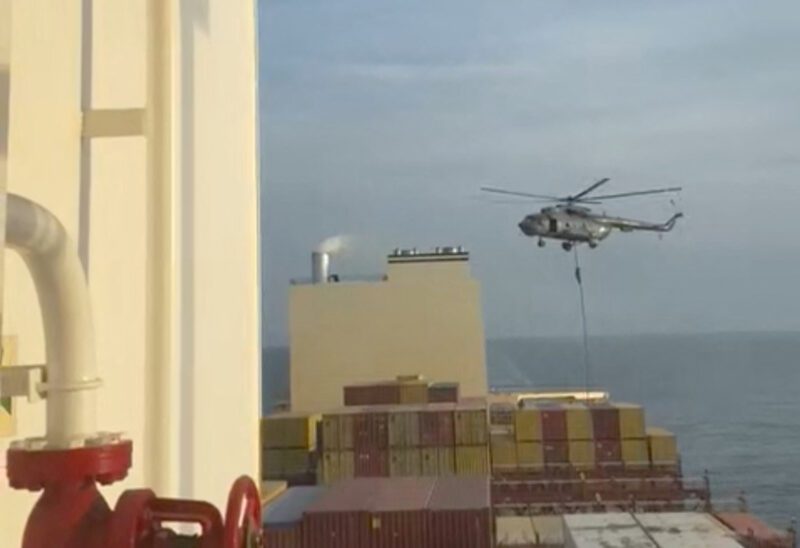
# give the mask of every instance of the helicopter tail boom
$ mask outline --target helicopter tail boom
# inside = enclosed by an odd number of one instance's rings
[[[673,229],[678,219],[683,217],[683,213],[677,213],[663,224],[649,223],[635,220],[619,218],[605,218],[605,222],[623,232],[630,232],[636,230],[659,232],[668,232]]]

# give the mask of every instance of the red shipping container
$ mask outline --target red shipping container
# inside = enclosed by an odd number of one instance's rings
[[[539,406],[541,415],[542,431],[542,441],[560,441],[568,439],[567,432],[567,427],[566,410],[554,405]]]
[[[358,385],[359,386],[345,386],[343,390],[343,398],[345,406],[356,406],[365,405],[365,392],[362,386]]]
[[[354,474],[357,478],[380,477],[385,477],[389,475],[389,454],[388,450],[374,449],[357,451],[354,456]]]
[[[429,512],[428,527],[429,548],[490,548],[493,544],[493,531],[489,477],[474,477],[472,478],[439,478],[436,482],[428,503]]]
[[[398,404],[400,401],[400,386],[396,383],[375,383],[371,384],[350,385],[344,387],[344,406],[382,405],[385,404]]]
[[[542,444],[545,465],[557,465],[564,466],[569,463],[569,442],[565,441],[549,441]]]
[[[363,511],[315,511],[309,510],[303,520],[303,548],[371,548],[367,536],[369,528],[369,515]]]
[[[459,383],[432,383],[428,389],[428,401],[432,403],[443,402],[447,402],[454,403],[458,401],[459,393]]]
[[[380,548],[384,547],[401,548],[417,548],[430,546],[427,539],[428,528],[426,505],[436,480],[430,478],[383,478],[379,479],[358,479],[340,483],[332,487],[324,497],[306,511],[304,522],[304,536],[305,548]]]
[[[746,513],[717,513],[713,515],[727,527],[736,533],[742,543],[749,548],[758,548],[762,547],[777,548],[793,548],[794,544],[792,539],[789,534],[777,531],[754,516]]]
[[[597,404],[590,407],[591,411],[593,429],[595,439],[602,440],[620,440],[620,427],[619,410],[610,404]]]
[[[303,548],[302,539],[302,520],[304,511],[311,506],[327,492],[327,488],[317,486],[307,487],[289,488],[265,506],[263,510],[263,528],[267,547],[275,548]]]
[[[599,440],[595,442],[595,458],[598,463],[621,463],[622,459],[621,450],[621,442],[618,440]]]
[[[294,526],[280,528],[264,527],[264,535],[265,545],[271,548],[303,548],[302,539],[302,528],[300,522]]]
[[[421,411],[419,415],[420,423],[420,445],[424,447],[450,447],[454,446],[455,442],[454,421],[453,410],[451,406],[435,405],[437,406],[429,406],[425,411]]]
[[[388,414],[384,412],[368,411],[370,412],[360,413],[354,416],[353,423],[354,448],[357,453],[362,450],[381,449],[386,449],[388,446]]]

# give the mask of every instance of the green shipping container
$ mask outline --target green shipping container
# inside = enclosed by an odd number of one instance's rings
[[[455,457],[453,448],[433,447],[428,448],[424,448],[420,450],[420,472],[422,476],[451,476],[455,474]]]
[[[389,443],[390,447],[416,447],[420,445],[420,428],[419,413],[415,410],[406,410],[402,411],[394,411],[389,413],[388,422],[388,427]]]
[[[316,470],[312,453],[303,449],[265,449],[262,454],[262,478],[266,480],[277,480],[306,475]]]
[[[321,444],[323,451],[328,452],[338,450],[340,447],[339,434],[339,415],[322,415],[322,437]]]
[[[271,450],[267,449],[262,452],[261,467],[261,474],[262,480],[279,480],[283,478],[283,454],[281,450]]]
[[[292,413],[281,413],[261,418],[261,444],[263,449],[296,448],[312,449],[316,448],[316,425],[320,419],[320,415],[314,414]]]
[[[446,447],[437,447],[438,455],[438,476],[452,476],[456,474],[455,459],[455,452],[454,448]]]
[[[332,451],[322,453],[320,466],[321,472],[321,482],[325,484],[331,484],[340,481],[352,478],[354,475],[354,455],[352,451],[342,451],[340,452]]]
[[[420,452],[421,456],[421,462],[420,467],[422,476],[439,476],[439,469],[438,448],[434,447],[430,447],[428,448],[422,448]]]
[[[353,426],[354,422],[354,418],[353,414],[346,413],[339,415],[338,422],[339,445],[339,449],[343,451],[346,450],[352,450],[354,447],[354,430]]]
[[[390,451],[389,460],[390,476],[394,477],[407,476],[415,477],[421,475],[421,453],[419,449],[395,448]]]

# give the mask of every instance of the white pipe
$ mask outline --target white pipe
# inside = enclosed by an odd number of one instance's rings
[[[99,384],[94,351],[94,335],[85,275],[80,260],[63,226],[53,214],[30,200],[9,193],[7,203],[6,244],[21,255],[34,281],[42,316],[46,349],[47,376],[46,383],[46,443],[48,448],[64,448],[82,445],[90,438],[95,436],[96,406],[95,390]]]

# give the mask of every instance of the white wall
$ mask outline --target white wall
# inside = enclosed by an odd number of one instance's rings
[[[167,44],[169,109],[163,126],[170,130],[165,184],[175,198],[157,240],[171,243],[168,261],[153,263],[147,232],[155,206],[147,181],[148,148],[144,136],[94,140],[91,147],[88,223],[88,274],[95,322],[98,362],[104,384],[99,397],[99,428],[126,432],[134,442],[134,466],[127,481],[104,490],[112,506],[121,489],[150,485],[164,495],[201,497],[224,507],[229,486],[240,473],[257,477],[260,398],[260,315],[259,306],[255,7],[253,0],[174,0],[168,5],[156,0],[171,14]],[[8,168],[9,190],[39,201],[56,213],[77,242],[80,222],[81,34],[81,1],[27,0],[13,3],[11,61],[12,85]],[[143,108],[147,101],[146,0],[94,1],[91,99],[93,108]],[[36,363],[44,360],[42,334],[35,296],[20,259],[7,252],[3,334],[18,335],[20,363]],[[157,318],[170,349],[165,362],[157,363],[148,358],[148,268],[156,268],[168,281],[174,306],[165,307],[167,317]],[[37,495],[10,491],[0,470],[0,546],[18,546],[24,521]],[[17,401],[19,438],[43,434],[44,406]],[[154,396],[145,390],[148,377],[161,367],[169,368],[165,417],[148,414]],[[164,446],[155,447],[150,430],[165,425]],[[145,465],[152,454],[161,474],[146,473]],[[0,439],[3,453],[10,439]]]

